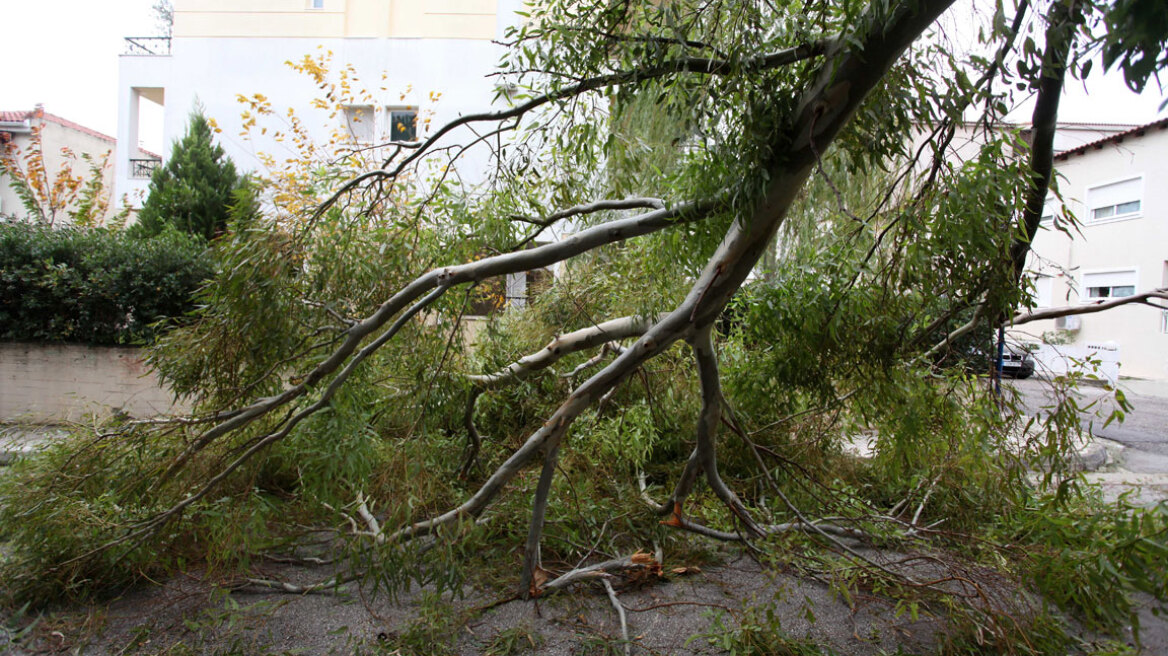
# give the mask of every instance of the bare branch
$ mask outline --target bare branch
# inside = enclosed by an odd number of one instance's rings
[[[540,553],[540,544],[550,489],[555,473],[560,443],[564,433],[558,433],[545,447],[544,463],[533,499],[533,504],[527,540],[525,544],[524,561],[520,583],[520,594],[525,598],[538,591],[533,587],[535,572],[543,568]]]
[[[1162,309],[1160,305],[1150,302],[1154,299],[1161,300],[1168,300],[1168,286],[1126,297],[1112,299],[1075,306],[1069,306],[1032,311],[1018,314],[1011,321],[1011,325],[1019,325],[1035,321],[1077,315],[1089,314],[1106,311],[1118,307],[1131,304],[1143,304]]]
[[[521,379],[550,366],[565,356],[579,351],[591,349],[611,341],[642,335],[654,324],[661,319],[664,315],[650,318],[630,316],[608,321],[563,335],[557,337],[538,352],[524,357],[500,371],[491,374],[467,376],[470,380],[480,387],[491,388]]]
[[[657,320],[629,316],[609,321],[557,337],[539,352],[527,356],[495,373],[483,375],[471,375],[467,377],[476,386],[470,393],[464,412],[464,426],[467,432],[468,443],[466,453],[459,471],[462,477],[468,476],[481,448],[482,437],[473,421],[478,398],[485,390],[521,380],[539,371],[549,367],[563,357],[576,352],[593,348],[599,343],[604,343],[604,348],[598,356],[578,367],[575,373],[600,362],[611,344],[608,340],[622,339],[643,334]],[[621,348],[617,345],[613,350],[619,353]]]
[[[595,356],[575,367],[572,371],[560,374],[560,378],[573,378],[586,370],[599,364],[610,353],[620,354],[624,351],[624,347],[615,342],[606,342]]]
[[[652,571],[660,568],[660,563],[648,554],[639,552],[632,555],[603,562],[590,566],[578,568],[565,573],[543,585],[540,591],[545,594],[563,589],[575,583],[605,578],[617,573],[633,571]]]
[[[509,219],[544,227],[550,226],[558,221],[575,216],[594,213],[607,210],[644,209],[665,209],[665,203],[661,199],[653,198],[629,198],[620,200],[602,200],[576,206],[552,213],[545,217],[539,218],[534,218],[519,216],[513,216]]]
[[[927,359],[944,349],[961,337],[975,329],[981,320],[981,315],[985,307],[984,303],[976,306],[974,313],[970,320],[952,332],[947,334],[943,340],[924,353],[921,357]]]
[[[247,425],[270,412],[308,393],[316,383],[340,368],[364,340],[422,294],[437,288],[444,290],[454,285],[477,282],[490,277],[541,268],[604,245],[647,234],[681,223],[703,218],[719,206],[713,201],[687,204],[612,221],[584,230],[561,241],[528,250],[494,256],[470,263],[433,270],[419,277],[380,306],[375,313],[351,327],[345,334],[345,339],[325,360],[300,378],[300,382],[277,395],[264,398],[249,406],[230,413],[230,418],[211,428],[193,442],[166,472],[162,479],[168,479],[195,453],[219,437]],[[389,340],[401,327],[400,323],[356,355],[358,363]],[[334,378],[331,389],[343,382],[352,370],[353,363]],[[411,311],[415,313],[427,306],[428,302]]]
[[[631,643],[629,637],[627,618],[624,607],[621,605],[611,584],[607,578],[602,578],[601,581],[605,589],[610,601],[618,613],[621,629],[623,643],[624,653],[627,656],[631,655]]]

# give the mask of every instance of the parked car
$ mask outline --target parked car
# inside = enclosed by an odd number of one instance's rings
[[[1024,379],[1029,377],[1035,372],[1035,363],[1030,351],[1025,345],[1012,342],[1007,340],[1004,346],[1002,354],[1001,373],[1004,376],[1019,379]],[[996,360],[996,352],[992,354],[992,358]]]
[[[1008,378],[1023,379],[1030,377],[1035,372],[1035,362],[1030,349],[1027,345],[1007,340],[1002,353],[1002,366],[1001,375]],[[983,348],[966,345],[962,359],[967,372],[977,375],[985,375],[993,371],[996,365],[997,357],[997,351],[996,346]]]

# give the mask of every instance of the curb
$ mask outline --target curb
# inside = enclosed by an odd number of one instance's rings
[[[46,446],[49,442],[65,434],[58,425],[10,425],[0,425],[0,466],[8,466],[17,460]]]

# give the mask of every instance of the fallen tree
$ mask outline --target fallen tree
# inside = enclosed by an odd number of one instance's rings
[[[1032,498],[1026,465],[994,450],[1020,420],[1000,417],[959,372],[936,370],[930,356],[954,339],[957,316],[1006,317],[1021,303],[1017,245],[1033,238],[1031,200],[1046,193],[1050,139],[1028,144],[996,123],[1005,110],[1002,82],[1061,92],[1040,83],[1049,71],[1070,69],[1073,39],[1049,40],[1055,54],[1016,46],[1028,23],[1043,17],[1064,33],[1081,19],[1059,1],[1035,15],[1028,2],[995,12],[985,45],[993,55],[964,60],[947,50],[934,28],[953,1],[847,2],[807,9],[763,3],[545,3],[512,35],[504,74],[524,90],[507,109],[460,117],[413,144],[391,146],[379,167],[354,174],[318,204],[277,204],[275,217],[238,216],[218,245],[222,274],[205,292],[197,325],[170,335],[154,354],[158,371],[202,410],[191,418],[110,428],[87,442],[117,486],[98,495],[124,514],[64,544],[37,542],[29,560],[71,584],[183,540],[184,521],[250,525],[249,513],[283,495],[328,511],[338,526],[310,528],[356,539],[370,572],[398,583],[420,573],[402,560],[426,551],[457,553],[460,535],[489,527],[523,489],[531,499],[523,528],[520,595],[537,595],[605,569],[580,565],[557,580],[541,555],[558,474],[572,448],[612,448],[625,486],[652,467],[653,487],[671,491],[658,503],[644,483],[631,496],[675,529],[748,544],[800,534],[879,571],[852,543],[960,534],[991,517],[1006,499],[1020,514]],[[474,350],[463,347],[461,326],[472,297],[492,280],[554,265],[566,267],[561,280],[529,309],[508,312]],[[73,455],[56,454],[47,494],[92,513],[96,501],[68,496],[100,485]],[[835,475],[856,465],[838,454],[843,421],[856,431],[880,425],[877,464],[845,481]],[[950,144],[967,111],[983,110],[977,155],[955,162]],[[461,156],[474,147],[489,149],[492,168],[481,186],[451,181]],[[1042,457],[1071,448],[1079,428],[1053,410]],[[486,414],[497,431],[487,458],[476,417]],[[639,445],[621,431],[627,422],[653,434]],[[254,547],[241,537],[228,550],[245,562]],[[644,558],[613,557],[615,569],[644,568]],[[527,248],[553,226],[564,238]],[[355,148],[340,161],[365,162],[369,152]],[[723,426],[741,446],[719,447]],[[994,502],[970,501],[978,485]],[[1040,102],[1046,128],[1056,115]],[[619,406],[619,423],[604,423]]]

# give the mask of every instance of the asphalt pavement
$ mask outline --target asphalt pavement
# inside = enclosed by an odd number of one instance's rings
[[[1154,503],[1168,498],[1168,383],[1149,381],[1120,379],[1119,388],[1132,409],[1124,413],[1124,421],[1114,421],[1104,426],[1115,405],[1113,391],[1101,386],[1084,385],[1076,392],[1081,406],[1092,404],[1091,411],[1083,413],[1082,422],[1097,442],[1106,448],[1108,456],[1106,464],[1087,475],[1088,480],[1101,484],[1106,498],[1113,498],[1124,492],[1132,492],[1132,500],[1138,503]],[[1054,396],[1049,382],[1040,378],[1008,382],[1021,394],[1028,414],[1034,414],[1052,403]]]

